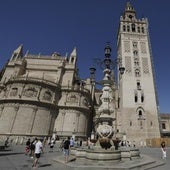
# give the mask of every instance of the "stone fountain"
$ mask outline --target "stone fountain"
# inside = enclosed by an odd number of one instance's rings
[[[102,86],[102,94],[100,100],[101,100],[101,104],[98,109],[98,113],[95,121],[96,127],[95,129],[96,133],[96,140],[93,147],[90,149],[77,149],[72,152],[76,157],[76,162],[79,163],[83,161],[86,164],[91,164],[93,161],[93,164],[97,164],[101,163],[103,164],[108,163],[119,162],[125,158],[129,159],[129,160],[133,158],[139,158],[139,150],[137,149],[133,149],[133,153],[129,150],[127,151],[115,150],[114,141],[113,143],[114,128],[113,123],[116,119],[115,114],[114,87],[114,80],[112,75],[111,77],[111,67],[112,61],[110,57],[111,55],[111,49],[109,45],[108,44],[105,48],[105,57],[102,63],[104,67],[103,74],[104,72],[104,77],[100,83]]]

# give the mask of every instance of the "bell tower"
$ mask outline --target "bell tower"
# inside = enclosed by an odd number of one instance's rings
[[[121,133],[126,134],[128,140],[137,142],[138,144],[145,143],[147,138],[148,139],[161,137],[160,136],[158,105],[155,84],[154,75],[153,64],[150,39],[149,40],[148,22],[146,18],[137,19],[136,12],[130,2],[127,2],[123,15],[120,18],[120,22],[117,39],[118,58],[125,67],[125,72],[123,76],[119,77],[118,83],[119,89],[119,100],[117,131]]]

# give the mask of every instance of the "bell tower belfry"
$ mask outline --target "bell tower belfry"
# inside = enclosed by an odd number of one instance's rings
[[[119,77],[119,101],[117,131],[126,134],[127,139],[141,143],[146,141],[146,139],[156,138],[160,137],[159,118],[158,108],[158,104],[155,85],[153,65],[150,38],[149,40],[148,22],[146,18],[137,19],[135,10],[129,1],[127,2],[124,13],[120,18],[120,22],[117,39],[118,58],[125,67],[125,72],[123,76]]]

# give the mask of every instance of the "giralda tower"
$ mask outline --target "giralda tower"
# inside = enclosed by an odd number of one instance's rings
[[[160,138],[159,115],[158,108],[158,104],[156,92],[154,75],[152,54],[151,49],[151,45],[149,37],[148,22],[146,18],[137,19],[135,10],[131,4],[127,2],[124,13],[120,18],[120,22],[117,39],[118,58],[121,62],[121,64],[125,67],[125,71],[124,75],[118,78],[119,93],[117,121],[117,132],[121,133],[126,134],[127,139],[131,141],[135,141],[140,144],[145,142],[147,138],[148,139],[155,138]]]

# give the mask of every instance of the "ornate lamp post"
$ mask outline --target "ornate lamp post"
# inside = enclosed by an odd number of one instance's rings
[[[116,101],[114,99],[114,89],[113,91],[112,86],[114,83],[114,79],[111,78],[112,69],[114,69],[115,65],[120,64],[118,60],[112,61],[111,58],[111,48],[109,44],[107,44],[104,50],[105,54],[104,60],[101,61],[101,66],[102,64],[103,68],[104,77],[100,83],[103,85],[101,98],[101,104],[98,109],[98,115],[96,119],[96,133],[98,137],[98,143],[100,143],[101,147],[107,149],[111,147],[112,146],[112,142],[111,142],[114,132],[113,127],[113,123],[116,119],[115,114],[115,103]],[[122,75],[124,72],[125,68],[123,67],[119,67],[120,74]],[[95,69],[93,68],[90,69],[90,70],[92,74],[90,75],[93,75]]]

